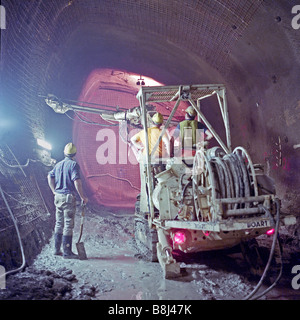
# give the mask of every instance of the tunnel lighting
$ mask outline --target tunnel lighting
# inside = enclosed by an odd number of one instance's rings
[[[42,147],[48,150],[52,150],[52,148],[51,144],[41,139],[37,139],[37,144]]]
[[[268,234],[269,236],[274,234],[275,230],[274,228],[271,229],[266,232],[267,236]]]
[[[136,74],[130,73],[128,75],[127,73],[127,78],[134,83],[139,86],[141,85],[144,86],[144,85],[151,86],[162,86],[163,84],[159,82],[158,82],[153,79],[149,77]]]
[[[143,85],[141,86],[145,85],[144,79],[140,79],[142,78],[138,79],[138,82],[137,80],[136,85]]]
[[[173,241],[177,244],[182,244],[186,241],[186,237],[184,233],[180,231],[179,231],[175,233],[173,239]]]

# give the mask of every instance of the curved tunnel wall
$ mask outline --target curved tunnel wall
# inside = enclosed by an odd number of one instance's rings
[[[300,93],[298,89],[299,83],[299,31],[291,28],[291,9],[293,4],[288,1],[160,1],[156,0],[130,1],[60,1],[7,1],[1,1],[7,13],[7,28],[1,32],[1,76],[2,100],[9,117],[17,120],[14,127],[8,128],[2,136],[16,149],[20,159],[34,156],[31,151],[35,144],[35,138],[45,136],[55,144],[54,151],[60,159],[62,146],[71,138],[72,123],[62,116],[54,114],[37,95],[51,93],[64,98],[77,99],[84,83],[91,71],[97,68],[115,68],[146,75],[166,84],[211,83],[223,83],[227,86],[233,144],[245,146],[256,162],[262,162],[270,175],[274,178],[285,209],[294,213],[299,208],[299,149],[293,149],[299,142]]]

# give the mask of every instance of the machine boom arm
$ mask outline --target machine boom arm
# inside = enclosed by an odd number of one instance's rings
[[[77,111],[91,113],[100,115],[104,120],[117,121],[129,121],[132,123],[136,124],[140,123],[141,113],[140,107],[135,107],[127,110],[121,111],[117,111],[97,108],[66,103],[59,100],[56,96],[49,94],[45,99],[46,104],[52,108],[56,113],[64,114],[69,111]]]

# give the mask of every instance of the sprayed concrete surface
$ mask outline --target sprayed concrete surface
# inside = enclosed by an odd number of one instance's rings
[[[48,269],[53,270],[64,267],[72,269],[78,280],[77,286],[81,286],[86,283],[91,284],[97,288],[95,299],[153,300],[162,299],[180,300],[215,299],[234,299],[251,290],[252,284],[245,284],[245,279],[240,275],[231,272],[212,270],[205,264],[181,262],[186,271],[186,275],[176,280],[164,280],[160,264],[142,260],[139,255],[135,243],[133,225],[134,220],[133,216],[123,217],[118,218],[106,211],[101,216],[93,214],[86,214],[83,240],[88,257],[85,261],[70,260],[66,261],[60,257],[52,256],[53,238],[35,261],[34,266],[41,269]],[[74,236],[76,243],[79,225],[79,220],[76,225]],[[73,249],[76,253],[75,245]]]
[[[82,240],[86,249],[88,260],[65,260],[60,256],[53,256],[54,238],[45,246],[32,265],[23,272],[7,278],[7,288],[16,292],[12,295],[0,293],[0,299],[59,299],[68,300],[72,299],[115,300],[240,300],[250,293],[256,285],[259,279],[250,278],[247,266],[239,253],[226,254],[221,252],[213,253],[199,254],[187,257],[177,256],[183,271],[183,276],[174,280],[165,280],[159,263],[148,262],[141,259],[136,247],[133,228],[134,217],[127,212],[118,217],[112,212],[104,208],[99,212],[94,212],[87,210]],[[262,299],[300,299],[300,292],[292,289],[291,284],[292,274],[283,281],[283,285],[279,285]],[[77,213],[76,223],[74,232],[73,251],[77,252],[75,244],[78,238],[80,222],[79,213]],[[35,287],[30,293],[25,294],[26,288]],[[35,284],[33,279],[37,279]]]

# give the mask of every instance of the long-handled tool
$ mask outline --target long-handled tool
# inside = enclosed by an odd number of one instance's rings
[[[81,218],[80,233],[79,238],[76,244],[76,247],[78,252],[78,256],[80,260],[87,260],[87,257],[83,242],[80,242],[82,235],[83,231],[83,227],[84,215],[85,204],[83,201],[81,204],[82,211],[81,209]]]

